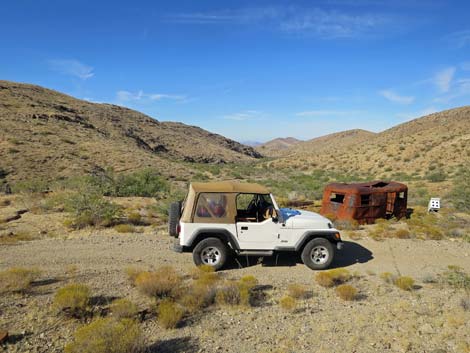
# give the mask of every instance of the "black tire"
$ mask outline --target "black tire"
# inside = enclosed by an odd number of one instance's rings
[[[201,241],[197,244],[193,250],[193,260],[196,266],[205,265],[209,265],[213,267],[216,271],[220,269],[224,266],[227,261],[229,251],[227,245],[223,243],[220,239],[216,238],[206,238]]]
[[[170,236],[174,237],[178,237],[178,234],[177,229],[181,215],[181,202],[174,202],[169,205],[168,219],[168,231]]]
[[[304,248],[301,255],[301,258],[304,264],[311,269],[316,270],[320,270],[328,268],[331,264],[334,258],[335,251],[332,243],[324,238],[316,238],[309,241]]]

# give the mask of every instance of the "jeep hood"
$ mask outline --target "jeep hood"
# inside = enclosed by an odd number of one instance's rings
[[[280,209],[282,216],[287,228],[306,229],[327,229],[332,228],[331,222],[326,218],[316,213],[308,211],[291,209],[289,207]]]

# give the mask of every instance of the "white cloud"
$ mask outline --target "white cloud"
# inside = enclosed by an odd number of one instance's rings
[[[136,92],[132,92],[123,90],[121,90],[116,93],[116,97],[117,101],[122,103],[126,102],[135,101],[147,100],[156,101],[164,100],[164,99],[177,101],[182,102],[188,98],[184,95],[167,94],[157,93],[145,93],[142,89]]]
[[[310,110],[312,111],[307,111],[299,112],[295,114],[296,116],[305,117],[314,117],[333,116],[342,116],[355,115],[361,113],[361,111],[355,110],[346,111],[330,110]]]
[[[172,14],[166,16],[166,20],[178,23],[208,25],[225,24],[242,25],[251,24],[289,33],[300,33],[328,39],[335,38],[351,38],[366,35],[376,35],[379,29],[393,26],[398,27],[399,19],[388,14],[374,13],[343,12],[316,8],[302,8],[294,6],[270,6],[272,7],[251,8],[203,12]]]
[[[414,102],[415,98],[412,96],[401,96],[393,91],[391,90],[382,90],[378,93],[388,100],[395,103],[404,104],[410,104]]]
[[[437,72],[432,81],[437,87],[440,91],[444,93],[449,91],[451,86],[452,80],[454,76],[456,69],[455,67],[449,67],[439,72]]]
[[[69,60],[49,60],[49,64],[52,70],[56,71],[60,73],[77,77],[83,80],[88,79],[94,76],[94,68],[85,64],[84,64],[77,60],[73,59]]]
[[[247,110],[240,112],[231,114],[223,116],[224,119],[229,120],[241,121],[255,119],[259,118],[263,116],[262,112],[254,110]]]
[[[458,48],[462,48],[465,47],[470,44],[470,30],[463,30],[461,31],[455,32],[451,34],[447,37],[448,39],[452,44]]]
[[[453,100],[465,97],[470,97],[470,78],[462,78],[456,80],[451,91],[447,92],[445,95],[438,97],[434,99],[434,102],[439,103],[448,103],[452,101]]]

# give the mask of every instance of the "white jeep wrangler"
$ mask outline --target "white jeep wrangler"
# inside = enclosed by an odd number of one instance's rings
[[[192,252],[195,265],[211,265],[217,270],[223,267],[230,255],[270,256],[277,252],[291,252],[299,253],[304,264],[314,270],[327,268],[332,263],[336,248],[341,249],[343,244],[339,232],[328,219],[316,213],[291,209],[279,208],[272,194],[263,186],[256,184],[229,182],[214,182],[210,183],[192,183],[184,201],[171,203],[169,213],[169,235],[179,238],[173,249],[178,252]]]

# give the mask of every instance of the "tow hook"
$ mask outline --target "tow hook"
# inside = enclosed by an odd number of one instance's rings
[[[343,248],[344,244],[343,242],[338,242],[337,245],[337,249],[340,250]]]

